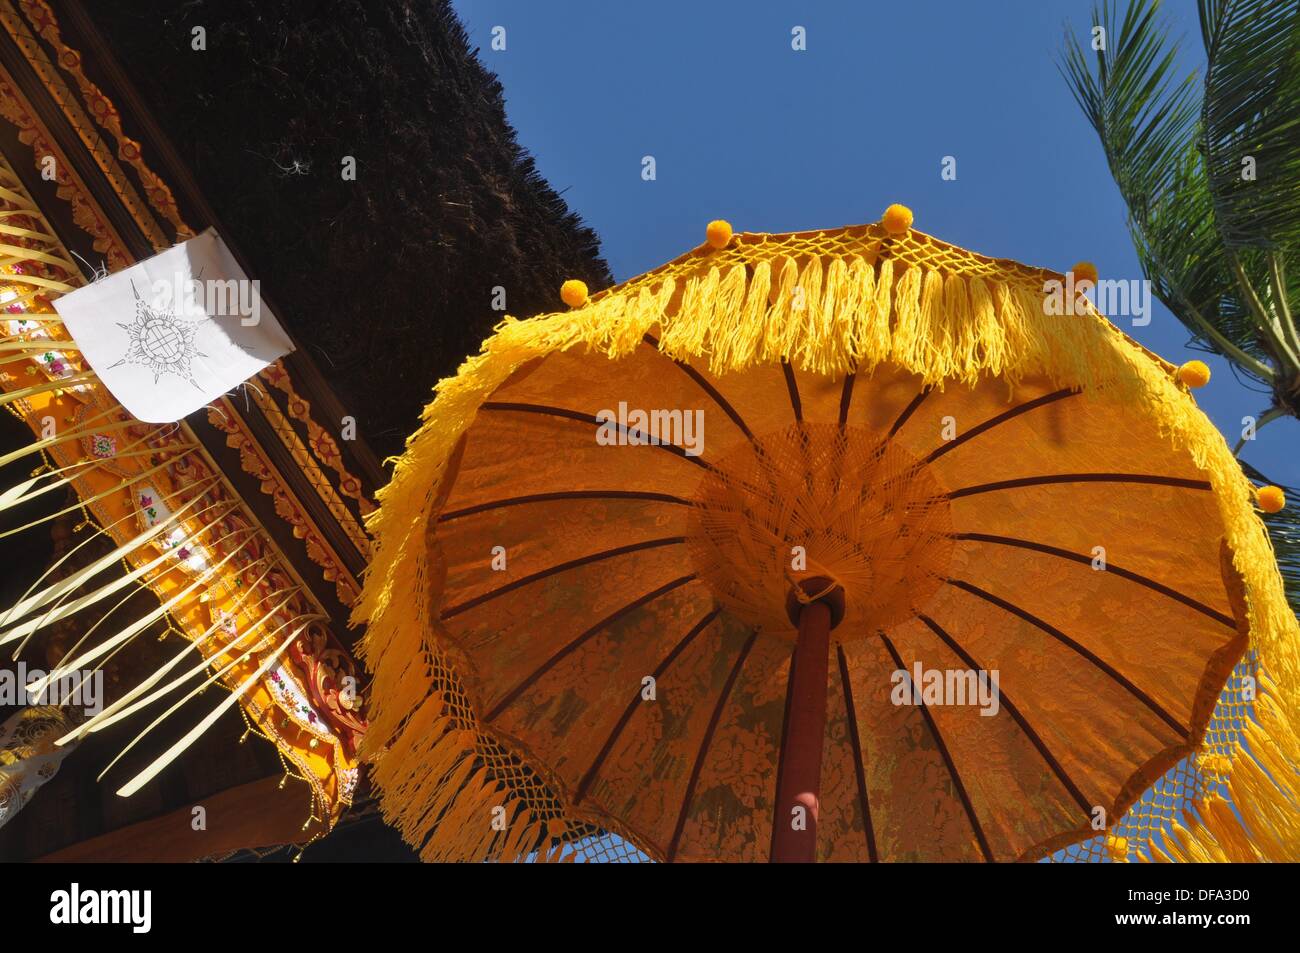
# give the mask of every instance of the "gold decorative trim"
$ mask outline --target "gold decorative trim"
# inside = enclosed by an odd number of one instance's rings
[[[62,40],[56,17],[46,0],[20,0],[21,8],[39,34],[57,50],[58,65],[74,78],[94,117],[104,129],[110,133],[118,143],[118,158],[135,168],[145,186],[145,194],[150,203],[174,228],[179,238],[192,237],[194,233],[181,217],[178,204],[170,188],[144,161],[141,144],[125,135],[118,110],[109,98],[92,82],[86,77],[82,69],[80,52],[66,45]]]
[[[14,9],[9,0],[0,0],[0,22],[19,47],[79,136],[88,153],[92,155],[124,206],[129,210],[154,248],[160,250],[171,244],[154,218],[147,213],[145,205],[114,157],[105,150],[103,138],[96,132],[82,105],[69,87],[63,82],[40,44],[29,30],[33,28],[42,33],[51,30],[58,35],[52,12],[44,4],[21,0],[24,11],[31,17],[42,17],[29,23]],[[103,104],[98,108],[111,110],[113,117],[117,116],[116,110],[102,93],[82,77],[84,84],[94,91],[95,97],[90,102]],[[151,173],[143,173],[146,181],[158,178]],[[131,143],[138,160],[139,143]],[[69,50],[75,56],[78,73],[80,56]],[[139,171],[143,163],[133,163]]]
[[[43,171],[42,156],[54,157],[56,194],[71,205],[74,223],[91,237],[94,250],[105,255],[110,271],[130,266],[131,260],[124,250],[124,243],[111,225],[87,199],[88,190],[74,172],[62,151],[54,145],[47,130],[35,117],[30,106],[6,72],[0,69],[0,115],[17,127],[19,141],[31,147],[34,167]]]
[[[356,501],[363,516],[376,509],[373,503],[364,493],[361,481],[344,467],[340,449],[336,441],[312,416],[310,403],[297,393],[290,377],[280,360],[262,371],[260,376],[286,395],[289,415],[304,424],[307,428],[311,448],[319,460],[339,475],[339,491]]]
[[[372,541],[360,524],[343,502],[307,447],[302,442],[289,420],[285,417],[272,397],[253,384],[248,387],[255,402],[267,418],[273,429],[288,449],[310,483],[341,527],[363,555],[369,556]],[[307,417],[309,434],[313,426],[323,434],[319,425]]]
[[[263,492],[272,498],[276,513],[289,523],[295,537],[303,540],[309,556],[321,567],[324,578],[334,584],[340,601],[350,606],[360,592],[358,583],[324,539],[317,526],[296,503],[278,470],[270,461],[227,398],[222,398],[219,404],[208,407],[208,420],[215,427],[227,435],[226,444],[239,452],[241,464],[245,472],[257,479]]]

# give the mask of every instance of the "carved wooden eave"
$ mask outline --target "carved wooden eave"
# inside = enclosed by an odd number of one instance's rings
[[[193,474],[168,473],[178,481],[212,473],[235,518],[255,533],[262,564],[275,566],[275,577],[301,587],[293,608],[302,615],[321,616],[258,686],[240,698],[251,727],[274,742],[289,771],[312,788],[303,837],[323,834],[350,802],[358,773],[355,749],[366,724],[357,707],[340,695],[344,678],[360,676],[350,652],[356,634],[347,627],[348,606],[356,596],[371,544],[363,522],[383,473],[362,438],[340,439],[346,413],[306,350],[301,346],[247,385],[186,419],[172,436],[139,431],[162,454],[172,438],[198,444]],[[226,231],[76,1],[53,4],[40,0],[0,0],[0,176],[13,176],[4,209],[54,236],[48,255],[73,267],[39,264],[51,282],[42,307],[63,288],[90,281],[98,269],[117,271],[210,227],[216,227],[250,276],[259,278],[239,253],[239,236]],[[73,416],[84,397],[103,411],[113,398],[94,383],[54,398],[59,410]],[[207,616],[182,604],[173,615],[172,628],[186,636]],[[143,577],[160,597],[176,591],[175,568]],[[244,581],[223,579],[202,600],[218,600]],[[22,401],[8,406],[33,426],[38,407]],[[262,281],[264,297],[275,311],[275,283]],[[12,373],[0,385],[10,392],[24,383]],[[265,843],[265,833],[250,835],[250,842]],[[105,517],[88,507],[101,526]],[[58,450],[49,454],[61,466]]]

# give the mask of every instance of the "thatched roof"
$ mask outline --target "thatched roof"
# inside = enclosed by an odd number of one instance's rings
[[[493,287],[505,287],[509,312],[521,317],[556,309],[561,281],[581,277],[594,290],[611,283],[595,237],[537,172],[506,119],[501,84],[479,61],[448,0],[103,0],[89,6],[89,14],[271,298],[328,377],[380,456],[399,451],[438,378],[451,374],[501,317],[491,308]],[[356,158],[356,181],[345,181],[341,174],[344,156]],[[206,30],[206,52],[192,50],[192,29]]]

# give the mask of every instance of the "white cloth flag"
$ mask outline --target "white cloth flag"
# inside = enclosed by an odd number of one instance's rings
[[[151,423],[176,422],[222,395],[294,349],[291,340],[260,297],[258,281],[248,279],[216,232],[211,230],[133,266],[55,300],[54,305],[85,360],[116,399],[137,419]]]

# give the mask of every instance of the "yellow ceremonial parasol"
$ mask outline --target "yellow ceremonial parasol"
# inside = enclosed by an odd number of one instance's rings
[[[975,255],[911,230],[911,212],[894,205],[878,225],[784,235],[740,234],[715,221],[704,247],[589,300],[580,282],[563,288],[570,312],[503,324],[455,378],[442,381],[371,522],[380,542],[356,617],[369,623],[363,651],[374,678],[368,751],[386,815],[428,859],[520,858],[610,830],[659,860],[1010,860],[1043,858],[1068,847],[1077,857],[1251,859],[1297,857],[1297,631],[1256,506],[1281,507],[1274,488],[1257,494],[1187,391],[1209,376],[1199,361],[1174,369],[1126,338],[1073,292],[1096,276],[1080,265],[1069,276]]]

